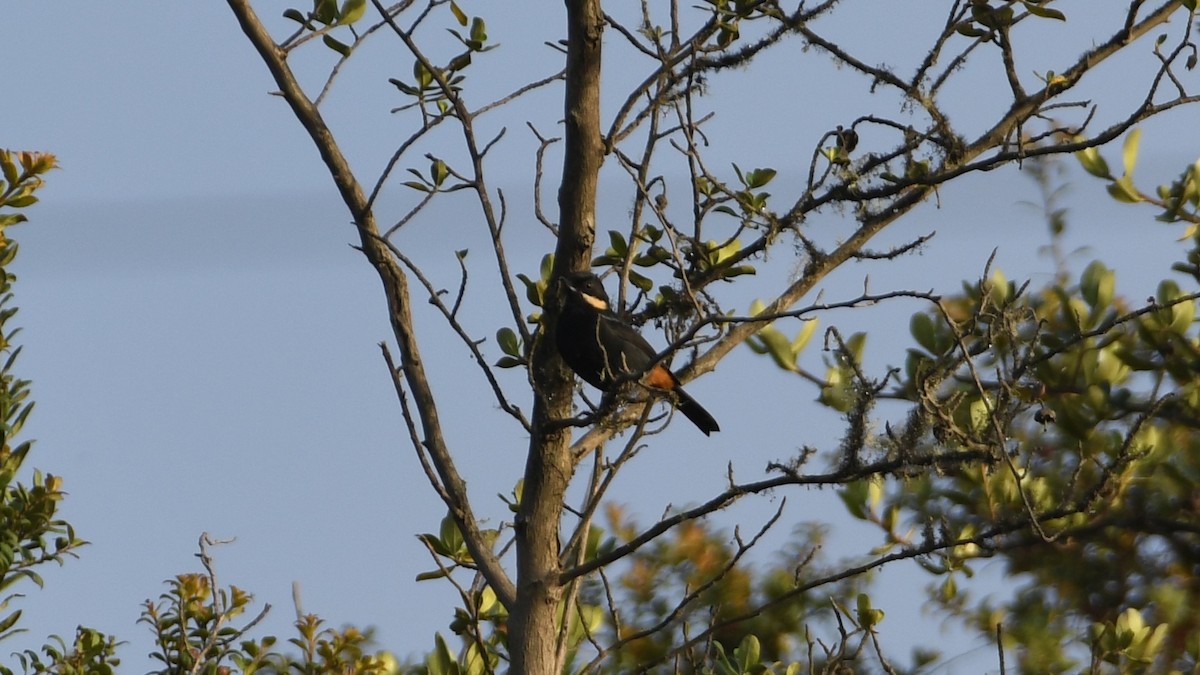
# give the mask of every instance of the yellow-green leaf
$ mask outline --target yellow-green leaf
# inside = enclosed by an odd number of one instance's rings
[[[1141,131],[1140,128],[1134,128],[1127,136],[1123,146],[1123,162],[1124,174],[1127,178],[1131,176],[1136,162]]]
[[[468,22],[468,17],[455,2],[451,1],[450,6],[451,11],[459,25],[466,26]]]
[[[1047,7],[1043,7],[1028,0],[1023,0],[1022,3],[1026,10],[1036,16],[1064,21],[1066,20],[1065,14],[1055,9]]]
[[[361,19],[365,12],[367,4],[366,0],[345,0],[339,13],[338,23],[342,25],[349,25],[354,23]]]
[[[1111,178],[1111,173],[1107,163],[1096,147],[1089,147],[1075,153],[1075,156],[1080,163],[1083,169],[1090,174],[1102,178]]]
[[[448,168],[446,164],[443,160],[435,158],[431,161],[430,174],[433,180],[435,186],[440,187],[444,182],[448,174]]]
[[[793,356],[797,356],[807,345],[815,333],[819,323],[817,319],[803,321],[801,329],[793,340],[791,347]]]
[[[487,39],[486,25],[483,19],[479,17],[475,17],[471,22],[470,36],[471,40],[483,44]]]
[[[18,181],[18,173],[16,164],[13,160],[11,153],[7,151],[0,151],[0,168],[2,168],[4,177],[10,185],[16,185]]]
[[[1142,201],[1128,174],[1121,178],[1111,183],[1107,186],[1107,190],[1112,197],[1117,200],[1126,203],[1136,203]]]

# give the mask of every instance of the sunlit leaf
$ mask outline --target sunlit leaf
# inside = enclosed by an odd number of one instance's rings
[[[1096,147],[1090,147],[1076,152],[1075,156],[1085,170],[1091,175],[1102,178],[1107,178],[1111,177],[1111,172],[1107,163]]]
[[[436,187],[440,187],[444,182],[449,173],[448,168],[445,162],[438,158],[431,160],[430,173],[433,183]]]
[[[869,630],[882,621],[884,614],[883,610],[872,607],[869,596],[865,593],[861,593],[857,596],[856,611],[856,615],[859,625]]]
[[[774,178],[777,173],[775,169],[767,168],[760,168],[752,171],[746,174],[745,179],[748,187],[752,188],[756,188],[764,186],[770,182]]]
[[[338,23],[344,25],[349,25],[355,23],[364,16],[367,5],[367,0],[345,0],[339,12]]]
[[[1122,155],[1124,174],[1127,177],[1131,177],[1136,163],[1141,130],[1140,128],[1134,128],[1127,136],[1123,145],[1123,150]]]
[[[455,2],[451,1],[450,6],[451,11],[459,25],[466,27],[469,18]]]
[[[479,43],[481,45],[487,41],[486,23],[481,17],[474,17],[471,23],[470,36],[472,41]]]
[[[1126,203],[1136,203],[1141,201],[1141,198],[1128,175],[1127,175],[1107,185],[1107,190],[1112,197],[1118,201]]]
[[[1059,20],[1063,21],[1067,20],[1065,14],[1058,10],[1048,7],[1043,7],[1028,0],[1023,0],[1022,3],[1025,9],[1034,15],[1039,17]]]

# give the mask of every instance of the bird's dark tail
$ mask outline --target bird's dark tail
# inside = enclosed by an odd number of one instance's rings
[[[712,433],[720,430],[719,425],[710,413],[680,387],[676,386],[673,390],[675,397],[675,404],[678,410],[682,413],[698,428],[707,436]]]

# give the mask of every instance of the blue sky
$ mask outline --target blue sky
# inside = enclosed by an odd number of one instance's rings
[[[92,544],[21,603],[29,633],[0,645],[0,654],[38,646],[49,633],[69,635],[80,622],[115,634],[131,643],[122,652],[131,673],[142,670],[149,634],[136,623],[140,602],[165,590],[161,580],[199,567],[193,556],[200,532],[237,541],[216,551],[220,576],[275,606],[263,632],[285,633],[292,617],[291,584],[299,581],[305,608],[332,622],[377,626],[381,645],[403,655],[426,649],[451,618],[452,589],[413,578],[432,566],[414,534],[435,530],[443,512],[412,456],[377,344],[390,336],[377,278],[354,249],[350,222],[309,141],[288,111],[224,3],[143,2],[14,4],[5,10],[6,99],[0,109],[0,147],[54,151],[62,163],[15,236],[22,245],[16,290],[25,349],[18,371],[31,379],[38,408],[26,429],[37,441],[30,464],[64,477],[70,496],[62,512]],[[688,389],[720,419],[723,433],[704,440],[683,424],[661,437],[623,477],[616,496],[637,506],[647,522],[668,506],[697,501],[722,486],[729,461],[745,480],[804,443],[831,449],[839,433],[837,419],[811,404],[817,393],[742,351]],[[828,280],[827,299],[856,295],[868,275],[875,290],[894,284],[950,292],[979,272],[993,246],[1008,277],[1046,281],[1053,265],[1036,251],[1046,240],[1031,181],[1011,171],[966,179],[883,236],[879,247],[937,230],[935,241],[908,265],[851,267]],[[812,57],[797,65],[777,60],[713,83],[713,97],[743,102],[714,123],[717,159],[778,166],[781,181],[806,169],[805,139],[857,115],[870,100],[866,84]],[[480,396],[473,363],[427,312],[420,326],[442,397],[465,403],[449,417],[448,431],[477,503],[495,519],[508,515],[494,494],[507,493],[522,473],[526,440],[520,429]],[[1178,250],[1177,233],[1153,221],[1151,211],[1112,204],[1099,183],[1073,172],[1071,246],[1089,246],[1076,268],[1098,256],[1120,271],[1120,290],[1134,299],[1148,296]],[[401,102],[385,78],[410,72],[386,35],[343,74],[327,110],[350,155],[370,181],[409,127],[387,111]],[[524,119],[553,135],[561,105],[551,90],[522,101],[512,116],[486,120],[485,129],[508,128],[492,178],[509,198],[513,267],[530,272],[552,243],[532,218],[530,193],[534,143]],[[507,89],[498,77],[517,63],[539,77],[557,67],[541,42],[559,37],[560,9],[527,2],[504,16],[487,3],[462,3],[467,12],[484,14],[502,50],[473,80],[481,102]],[[490,270],[478,212],[466,199],[448,199],[400,238],[442,285],[456,281],[453,249],[468,247],[481,280]],[[1187,111],[1146,127],[1138,173],[1148,185],[1164,182],[1196,158]],[[1069,30],[1055,24],[1030,37],[1035,56],[1022,72],[1044,71],[1091,44],[1105,15],[1089,4],[1067,3]],[[928,581],[917,572],[889,569],[876,603],[889,613],[881,629],[899,657],[922,632],[912,590]],[[928,31],[928,18],[893,11],[877,1],[864,4],[851,33],[872,56],[885,61],[896,47],[894,36]],[[871,315],[840,313],[822,319],[847,331],[905,319],[917,307],[897,305]],[[838,511],[832,492],[790,494],[788,523]],[[468,297],[469,329],[488,337],[506,320],[482,294]],[[627,220],[628,190],[609,172],[600,210],[607,223]],[[891,342],[877,336],[869,353],[874,368],[902,362],[906,336]],[[990,90],[982,86],[946,92],[968,124]],[[874,534],[848,525],[837,536],[837,554],[860,552],[878,543]],[[614,92],[641,72],[616,57],[606,61],[606,82]],[[1146,56],[1123,59],[1106,83],[1122,83],[1146,70]],[[775,505],[763,502],[735,510],[738,522],[755,529]],[[318,47],[293,65],[314,82],[329,54]],[[279,17],[286,3],[256,5],[278,36],[291,25]],[[796,262],[783,254],[763,270],[762,279],[781,279]],[[1120,100],[1122,89],[1098,81],[1088,94],[1100,102]],[[823,214],[813,227],[845,227],[839,214]],[[795,132],[796,144],[783,149],[771,134]],[[393,208],[407,196],[402,188],[388,193],[383,205]],[[994,665],[989,648],[980,646],[982,669]],[[789,526],[766,544],[780,546]],[[621,99],[605,98],[606,113]]]

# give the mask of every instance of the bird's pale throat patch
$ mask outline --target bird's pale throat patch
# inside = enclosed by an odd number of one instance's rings
[[[581,292],[581,296],[585,302],[594,308],[601,311],[608,311],[608,303],[603,299],[592,295],[586,292]]]

